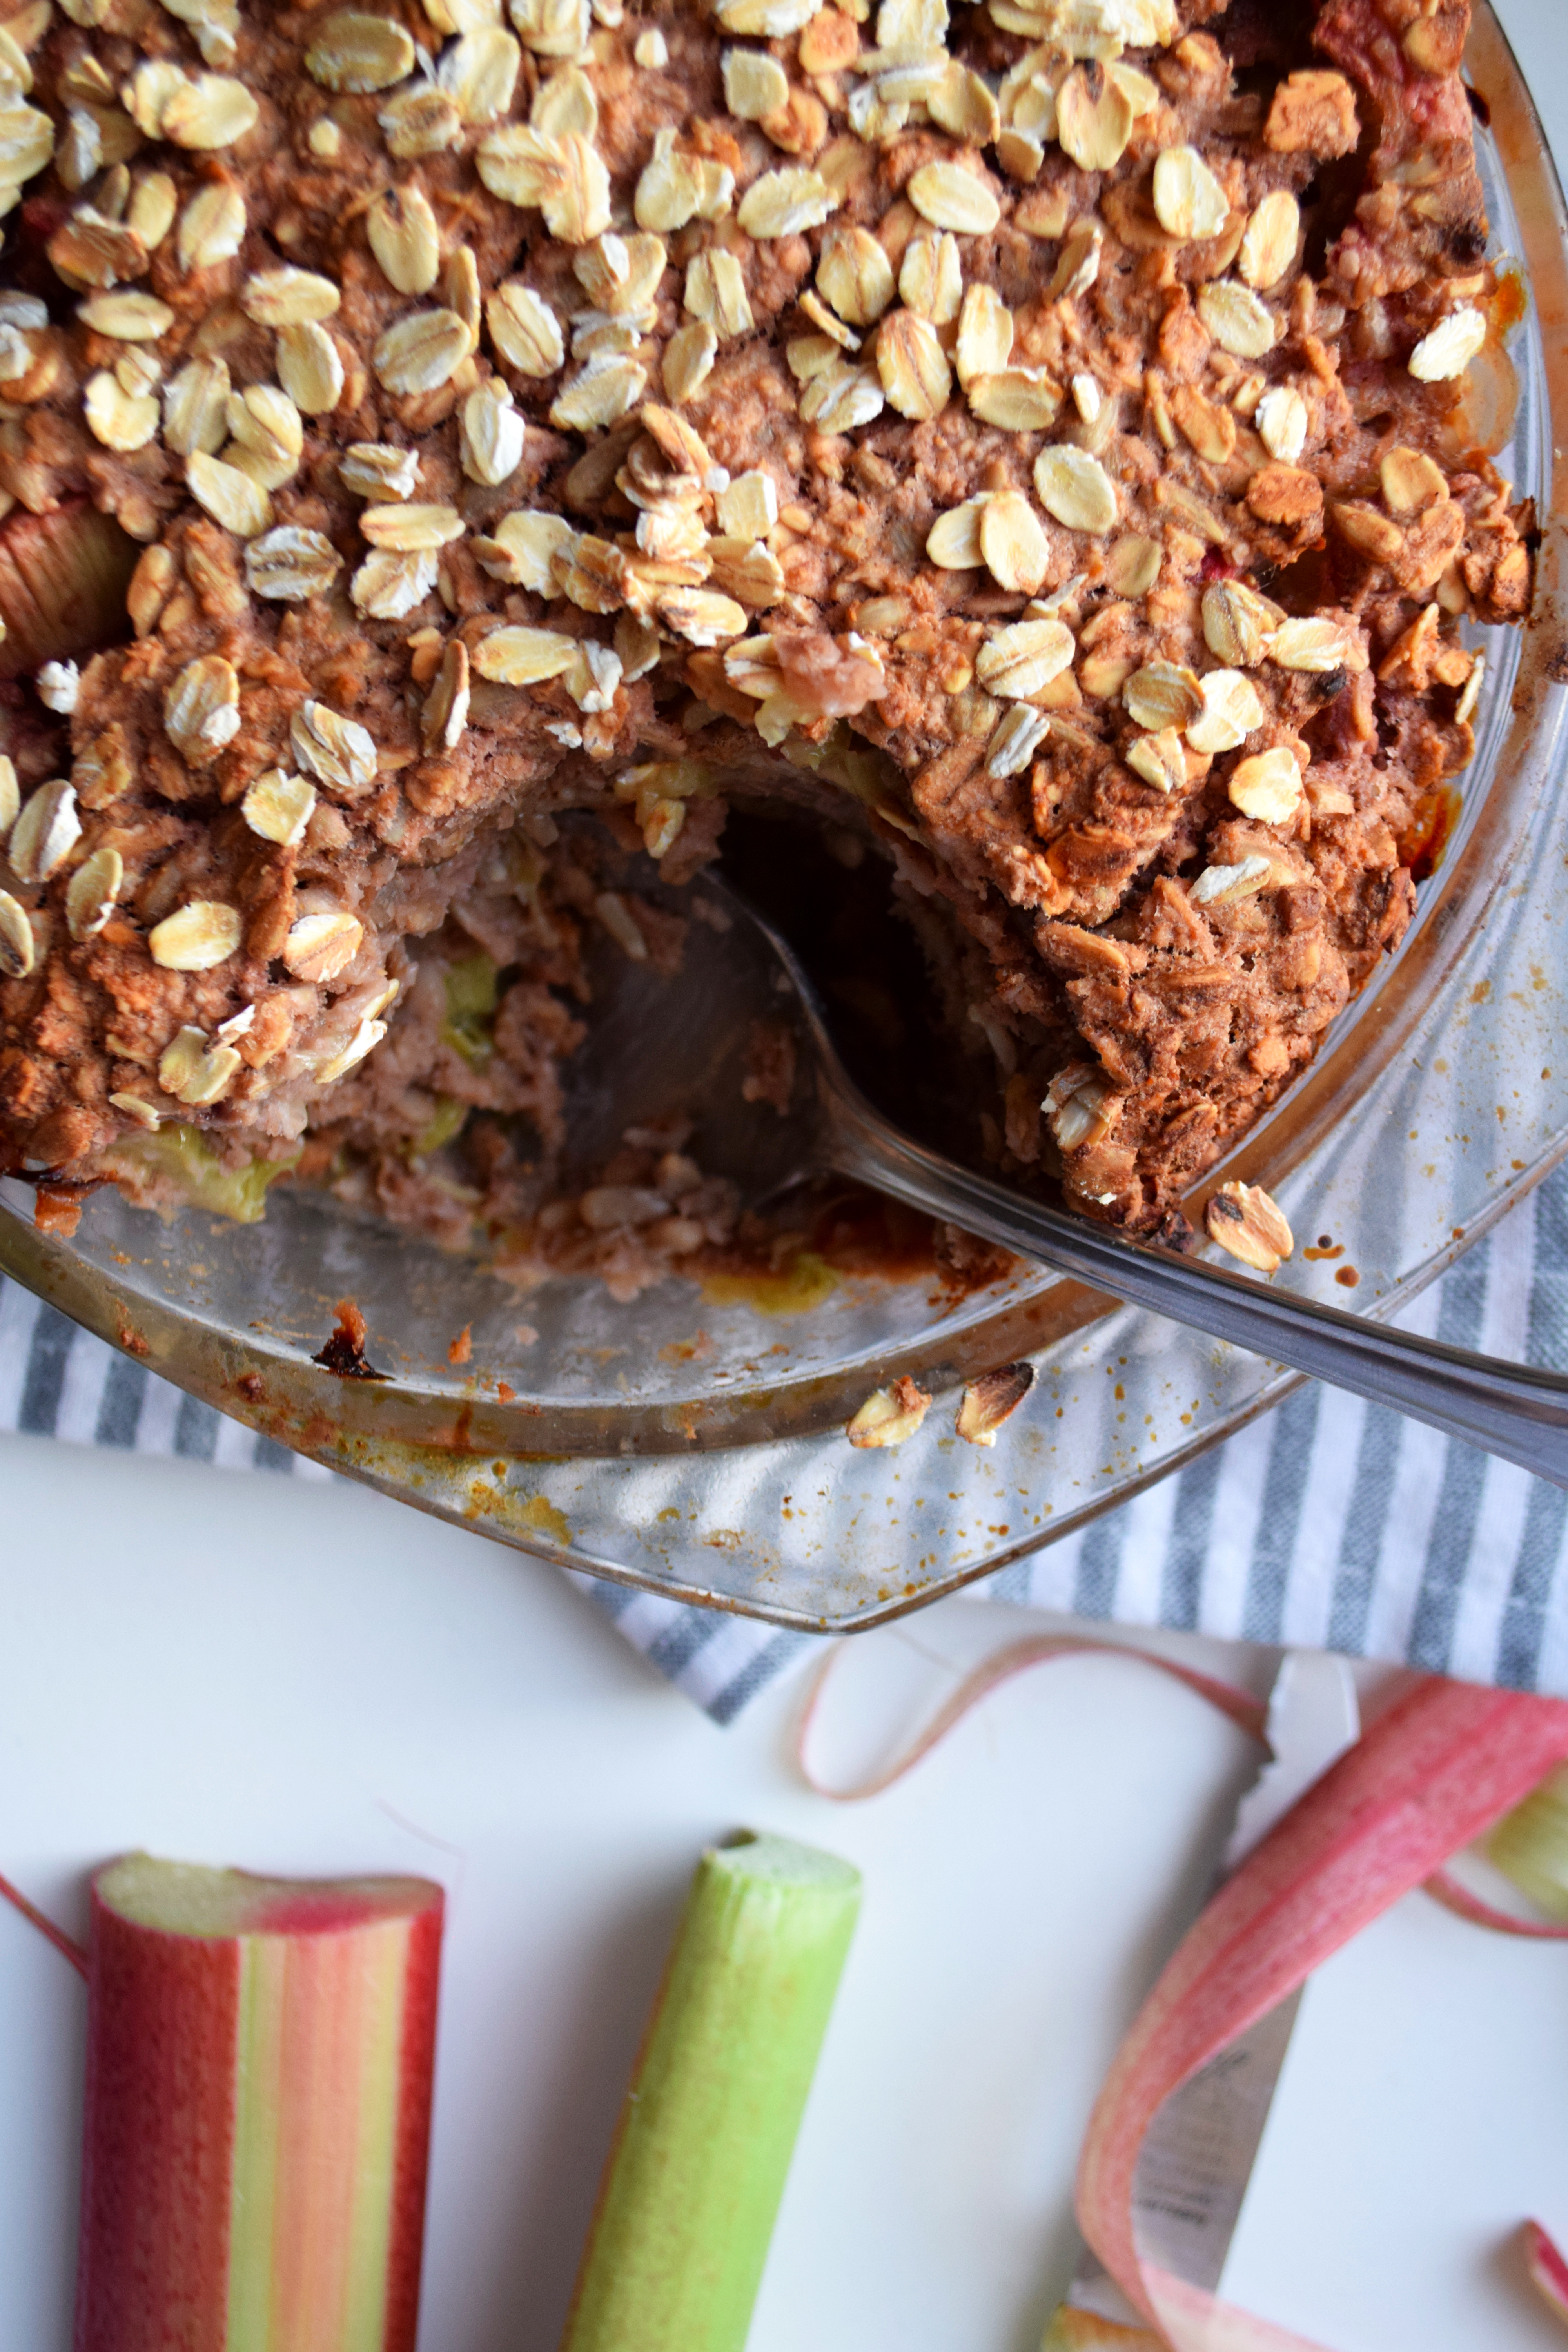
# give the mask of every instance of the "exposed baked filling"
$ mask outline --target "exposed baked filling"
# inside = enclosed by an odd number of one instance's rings
[[[675,886],[701,874],[735,795],[787,804],[885,853],[932,961],[933,998],[996,1074],[989,1151],[1010,1172],[1045,1167],[1089,1212],[1147,1231],[1288,1082],[1412,917],[1411,863],[1442,786],[1468,762],[1479,669],[1460,626],[1524,614],[1531,518],[1493,467],[1512,292],[1491,270],[1461,58],[1465,0],[738,0],[636,17],[607,0],[383,0],[374,9],[237,7],[228,0],[39,0],[0,21],[0,179],[13,215],[0,318],[0,589],[13,669],[34,670],[64,563],[86,603],[116,560],[85,526],[108,515],[142,548],[125,596],[133,638],[38,676],[70,743],[15,688],[0,812],[0,1165],[71,1184],[114,1173],[144,1198],[299,1166],[456,1240],[517,1186],[511,1114],[559,1144],[559,1064],[581,1035],[583,940],[595,927],[650,966],[678,954],[682,919],[638,892],[635,852]],[[735,1208],[668,1135],[647,1136],[605,1174],[604,1223],[528,1192],[523,1247],[562,1263],[634,1226],[651,1266],[723,1242]]]

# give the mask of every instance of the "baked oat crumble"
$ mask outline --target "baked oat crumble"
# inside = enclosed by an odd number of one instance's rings
[[[679,956],[683,920],[637,882],[639,854],[679,888],[715,854],[730,799],[783,806],[890,859],[951,1026],[995,1068],[993,1161],[1059,1178],[1075,1206],[1146,1232],[1289,1082],[1410,920],[1422,813],[1469,758],[1481,667],[1459,628],[1525,614],[1533,518],[1476,442],[1471,387],[1498,379],[1510,296],[1493,273],[1462,80],[1467,0],[730,1],[636,14],[608,0],[379,0],[362,7],[235,5],[235,0],[0,0],[0,210],[12,215],[0,315],[0,593],[10,675],[0,794],[0,1170],[255,1213],[269,1176],[291,1169],[456,1244],[501,1224],[517,1265],[601,1265],[622,1290],[731,1239],[737,1202],[686,1153],[679,1127],[636,1138],[580,1198],[524,1181],[510,1120],[561,1147],[561,1063],[583,1035],[584,942],[597,932],[656,971]],[[1266,1255],[1270,1240],[1239,1194],[1229,1223]]]

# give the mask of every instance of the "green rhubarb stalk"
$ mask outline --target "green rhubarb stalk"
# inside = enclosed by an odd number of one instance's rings
[[[742,2352],[801,2118],[858,1910],[860,1874],[831,1854],[774,1836],[747,1836],[703,1854],[620,2116],[563,2342],[563,2352]]]
[[[439,1886],[411,1877],[299,1883],[182,1865],[138,1853],[100,1870],[93,1881],[76,2352],[413,2352],[416,2323],[443,1897]]]

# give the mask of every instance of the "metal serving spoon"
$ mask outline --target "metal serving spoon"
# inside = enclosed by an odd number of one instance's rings
[[[795,1003],[814,1055],[817,1121],[812,1173],[827,1168],[1135,1306],[1414,1417],[1568,1489],[1568,1376],[1519,1366],[1406,1333],[1110,1230],[1047,1206],[973,1172],[911,1138],[871,1104],[845,1068],[824,1002],[789,940],[729,882],[710,870],[703,885],[768,942]]]

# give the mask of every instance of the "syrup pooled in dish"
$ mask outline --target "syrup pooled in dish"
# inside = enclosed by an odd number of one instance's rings
[[[1477,387],[1507,368],[1460,60],[1465,0],[736,0],[637,17],[608,0],[399,0],[313,10],[212,0],[37,0],[0,22],[0,168],[10,220],[0,312],[0,589],[13,672],[0,793],[0,1167],[255,1213],[269,1176],[291,1170],[454,1243],[502,1228],[516,1265],[610,1265],[622,1289],[730,1245],[737,1204],[667,1130],[637,1132],[590,1191],[559,1198],[563,1066],[591,1017],[584,954],[595,935],[654,972],[676,960],[731,800],[757,802],[890,859],[944,1021],[981,1061],[990,1160],[1132,1230],[1168,1229],[1179,1195],[1278,1095],[1407,925],[1434,797],[1468,762],[1479,670],[1460,630],[1526,613],[1532,520],[1474,441]],[[112,606],[121,531],[132,542],[121,639],[75,665],[38,660]]]

